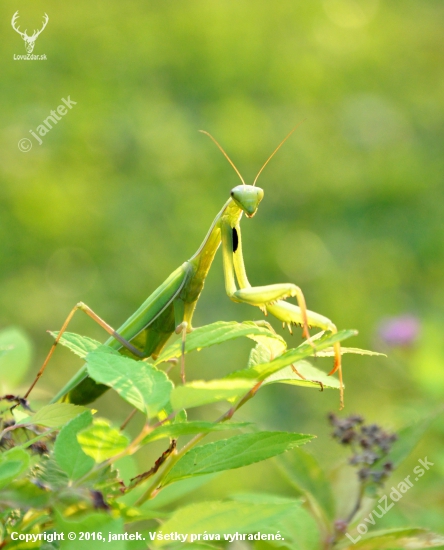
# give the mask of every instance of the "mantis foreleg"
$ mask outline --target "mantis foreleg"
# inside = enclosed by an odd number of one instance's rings
[[[316,327],[336,333],[337,329],[330,319],[315,312],[307,310],[304,296],[300,288],[291,283],[276,284],[256,287],[252,287],[247,276],[242,251],[241,233],[239,223],[232,228],[229,223],[223,223],[221,227],[221,231],[226,292],[232,300],[249,304],[260,308],[265,313],[269,312],[288,326],[291,333],[291,325],[301,325],[303,329],[303,336],[309,338],[309,327]],[[343,406],[343,388],[341,362],[341,354],[340,343],[334,344],[335,358],[334,368],[329,374],[338,371],[341,390],[341,406]],[[297,306],[283,300],[289,297],[295,297],[298,302]],[[235,275],[240,288],[236,288]]]
[[[227,295],[234,301],[241,302],[260,307],[261,309],[266,308],[267,304],[272,304],[279,300],[289,297],[296,297],[299,305],[301,323],[303,327],[303,335],[308,338],[309,334],[308,330],[309,326],[305,301],[303,294],[300,288],[291,283],[275,284],[263,286],[252,287],[249,282],[246,273],[242,252],[240,226],[232,228],[227,224],[222,225],[222,238],[224,270]],[[235,273],[240,289],[236,288],[234,273]]]

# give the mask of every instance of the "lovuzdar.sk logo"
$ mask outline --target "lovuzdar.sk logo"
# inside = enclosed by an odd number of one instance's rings
[[[19,17],[19,11],[16,11],[13,16],[11,22],[12,27],[21,37],[25,43],[25,47],[27,55],[14,55],[14,59],[37,60],[46,60],[46,54],[38,55],[31,55],[34,49],[35,43],[38,37],[43,31],[48,23],[49,19],[48,15],[46,13],[44,14],[43,23],[42,27],[38,30],[34,30],[32,35],[27,35],[27,28],[23,33],[20,29],[20,26],[17,26],[17,21]]]

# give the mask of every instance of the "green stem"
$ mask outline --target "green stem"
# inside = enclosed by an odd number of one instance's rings
[[[173,467],[185,454],[205,437],[208,433],[202,433],[197,435],[180,450],[176,453],[171,455],[165,462],[165,466],[143,495],[137,500],[136,505],[140,505],[150,499],[155,497],[162,487],[162,482]],[[231,419],[235,412],[254,396],[263,382],[261,381],[245,394],[236,405],[232,407],[218,419],[217,418],[216,423],[221,423]]]
[[[365,490],[365,482],[361,482],[359,489],[358,495],[354,506],[347,518],[345,520],[346,527],[350,524],[354,517],[361,507],[364,494]],[[325,550],[329,550],[335,548],[337,542],[339,542],[345,536],[344,531],[340,531],[336,530],[334,535],[327,540],[326,543]]]

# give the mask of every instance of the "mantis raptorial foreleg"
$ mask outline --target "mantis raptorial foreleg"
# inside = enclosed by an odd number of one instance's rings
[[[284,299],[288,297],[295,297],[299,305],[300,319],[300,323],[303,327],[303,336],[309,339],[309,324],[305,299],[301,289],[292,283],[275,284],[263,286],[252,287],[247,276],[242,251],[242,245],[240,227],[239,225],[233,228],[228,224],[223,224],[222,231],[223,259],[226,290],[229,297],[234,301],[240,302],[259,307],[263,310],[268,310],[268,305]],[[236,289],[235,274],[240,288]],[[272,313],[279,319],[285,321],[278,314]],[[295,321],[287,321],[290,326]]]

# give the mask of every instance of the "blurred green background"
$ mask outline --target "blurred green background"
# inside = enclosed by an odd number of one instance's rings
[[[0,329],[16,324],[33,340],[32,367],[19,389],[24,391],[52,342],[45,330],[57,330],[76,301],[83,300],[112,325],[118,327],[171,272],[194,253],[233,186],[240,180],[212,142],[196,130],[204,128],[218,139],[249,183],[272,151],[295,124],[304,121],[263,172],[258,183],[266,192],[256,218],[242,222],[246,266],[252,285],[292,281],[303,287],[309,308],[330,317],[340,328],[357,328],[361,334],[349,344],[388,353],[388,359],[345,356],[346,413],[358,412],[392,430],[440,408],[444,386],[443,288],[444,157],[442,153],[444,92],[443,53],[444,4],[439,0],[316,0],[304,1],[226,0],[74,2],[8,0],[1,5],[0,108]],[[326,467],[333,467],[344,454],[330,439],[325,414],[339,407],[338,393],[271,385],[239,413],[239,420],[254,418],[261,427],[314,433],[319,437],[309,448]],[[394,482],[410,472],[417,460],[426,456],[436,465],[402,503],[380,521],[379,527],[407,524],[442,530],[443,420],[438,418],[403,471],[394,473]],[[194,318],[196,326],[220,320],[261,319],[259,310],[232,303],[225,295],[220,254],[214,262]],[[231,490],[289,490],[270,462],[222,475],[208,486],[205,495],[223,497]],[[244,342],[202,352],[187,359],[189,378],[212,377],[245,366],[250,343]],[[81,364],[66,351],[60,349],[33,396],[45,401]],[[47,61],[13,61],[13,55],[25,55],[24,43],[9,23],[18,8],[20,30],[39,28],[45,11],[49,16],[48,26],[36,41],[34,54],[47,54]],[[38,144],[30,134],[68,95],[77,103]],[[403,339],[388,337],[385,320],[409,315],[419,327]],[[120,421],[128,411],[111,391],[96,404],[99,413]],[[101,329],[79,314],[71,329],[103,340]],[[18,391],[12,384],[12,372],[2,368],[2,391]],[[34,142],[30,152],[21,152],[16,144],[25,137]],[[317,365],[329,370],[332,362],[318,359]],[[209,408],[207,412],[213,419],[220,412]]]

